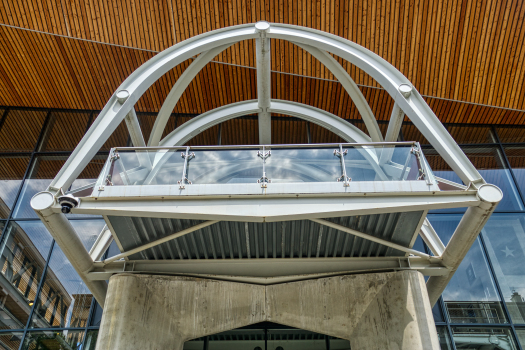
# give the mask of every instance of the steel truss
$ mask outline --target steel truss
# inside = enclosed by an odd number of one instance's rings
[[[348,40],[317,30],[290,25],[260,22],[225,28],[202,34],[179,43],[158,54],[135,71],[118,88],[46,191],[36,194],[30,203],[97,300],[103,306],[107,286],[105,280],[114,273],[133,272],[184,274],[267,284],[335,274],[406,269],[417,269],[430,276],[427,283],[431,304],[435,303],[477,236],[502,197],[501,191],[495,186],[487,184],[408,79],[381,57]],[[295,184],[273,184],[264,187],[264,194],[257,184],[209,186],[207,196],[202,196],[197,186],[184,186],[184,173],[181,186],[152,186],[144,193],[138,186],[116,187],[109,186],[81,200],[81,204],[72,209],[74,213],[131,216],[191,218],[209,221],[171,235],[103,261],[99,260],[113,239],[111,227],[105,227],[89,254],[64,214],[58,201],[124,118],[135,147],[146,146],[133,106],[149,87],[167,72],[182,62],[198,56],[176,82],[165,101],[156,120],[147,145],[165,147],[182,145],[199,133],[226,120],[248,114],[258,114],[260,144],[271,144],[271,113],[285,114],[301,118],[331,130],[350,143],[394,142],[404,116],[408,117],[467,186],[449,183],[445,180],[436,180],[457,190],[440,191],[437,183],[415,184],[395,184],[377,181],[349,186],[344,173],[345,187],[332,183],[314,184],[307,191]],[[345,215],[400,212],[464,206],[469,207],[449,243],[445,246],[426,219],[421,221],[419,232],[434,256],[369,236],[365,233],[339,226],[348,233],[403,251],[408,255],[402,258],[364,258],[296,259],[200,261],[130,261],[128,255],[223,220],[252,222],[306,219],[332,227],[336,225],[323,218]],[[294,43],[314,56],[332,72],[353,100],[362,117],[370,136],[335,115],[307,105],[270,98],[270,39],[280,39]],[[219,53],[237,42],[251,39],[256,41],[258,99],[231,104],[204,113],[179,127],[161,140],[170,114],[185,89],[200,70]],[[387,133],[384,138],[366,100],[352,79],[331,54],[344,59],[369,74],[388,92],[395,102]],[[379,171],[392,155],[385,151],[379,157],[374,150],[364,147],[364,156]],[[152,175],[156,167],[147,156],[139,160]]]

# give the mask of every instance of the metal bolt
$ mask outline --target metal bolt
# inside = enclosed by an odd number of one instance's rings
[[[412,86],[411,86],[407,84],[400,84],[398,88],[399,92],[406,98],[408,98],[410,95],[412,91]]]
[[[123,104],[129,97],[129,92],[126,90],[121,90],[117,92],[116,97],[119,103]]]
[[[265,32],[267,32],[268,31],[270,27],[270,23],[269,23],[265,21],[260,21],[255,24],[255,28],[258,33]]]

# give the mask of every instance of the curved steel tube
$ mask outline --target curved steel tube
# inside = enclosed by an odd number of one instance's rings
[[[328,53],[312,46],[298,43],[293,43],[295,44],[311,54],[327,68],[328,68],[342,85],[354,103],[360,114],[364,122],[373,142],[378,142],[384,141],[376,119],[372,112],[368,103],[357,85],[342,66]]]
[[[318,30],[282,24],[272,24],[266,35],[269,38],[282,39],[296,43],[309,45],[337,55],[357,66],[375,79],[392,97],[405,113],[451,167],[465,183],[484,183],[484,180],[417,91],[413,88],[410,96],[406,97],[399,91],[400,85],[411,85],[409,80],[385,60],[368,50],[348,40]],[[117,90],[118,93],[125,89],[127,98],[117,98],[117,92],[112,96],[94,123],[48,188],[56,193],[61,189],[68,187],[81,172],[144,92],[165,73],[188,58],[206,51],[242,40],[258,38],[254,23],[217,30],[193,37],[171,47],[157,55],[140,67],[125,80]]]
[[[294,116],[317,124],[335,133],[346,141],[351,142],[362,143],[371,142],[370,138],[355,126],[332,114],[323,110],[299,103],[280,100],[272,100],[271,105],[270,112]],[[221,122],[251,113],[255,113],[259,110],[257,100],[250,100],[220,107],[202,114],[185,123],[165,137],[159,145],[168,147],[182,145],[201,132]],[[375,149],[368,147],[359,148],[360,153],[367,159],[374,170],[382,180],[388,180],[387,176],[379,165],[379,161]],[[153,168],[143,183],[148,184],[152,181],[168,159],[171,157],[171,153],[166,153],[155,160]]]
[[[202,70],[202,68],[221,52],[233,44],[228,44],[210,50],[199,55],[177,80],[164,102],[158,114],[151,132],[150,137],[148,142],[148,146],[158,146],[164,130],[171,114],[178,101],[187,87],[198,73]]]

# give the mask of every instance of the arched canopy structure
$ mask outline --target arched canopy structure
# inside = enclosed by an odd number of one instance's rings
[[[369,107],[362,105],[367,102],[359,96],[359,90],[354,88],[350,77],[342,71],[339,64],[331,59],[327,53],[332,53],[348,61],[363,70],[377,81],[391,96],[402,111],[415,125],[465,183],[484,183],[483,179],[446,130],[418,92],[412,88],[408,79],[389,63],[374,53],[350,41],[334,35],[312,29],[282,24],[271,24],[259,31],[253,23],[216,30],[188,39],[165,50],[141,66],[125,80],[110,99],[86,135],[51,184],[49,189],[57,191],[70,185],[128,113],[146,90],[165,73],[184,61],[196,55],[204,56],[187,75],[188,79],[196,74],[197,69],[226,47],[242,40],[268,38],[287,40],[303,47],[324,63],[337,77],[356,102],[373,140],[381,138],[378,134],[377,122],[372,117]],[[178,98],[180,92],[177,88],[171,95],[168,104],[161,115],[161,119],[157,124],[150,141],[155,144],[161,126],[165,125],[165,112]],[[182,90],[188,82],[179,84]]]
[[[377,249],[375,260],[368,255],[366,261],[350,257],[341,264],[307,265],[302,259],[274,269],[268,264],[249,272],[243,265],[228,262],[211,265],[192,265],[136,260],[132,272],[174,273],[227,275],[236,280],[276,283],[320,274],[407,269],[419,269],[431,276],[427,283],[432,304],[436,301],[501,198],[501,192],[497,187],[487,184],[407,78],[381,57],[350,41],[321,31],[289,25],[260,22],[220,29],[185,40],[160,53],[133,72],[115,92],[47,190],[34,196],[31,204],[101,305],[105,294],[105,281],[111,274],[126,271],[127,258],[140,256],[148,261],[145,251],[195,231],[212,227],[226,232],[244,230],[249,257],[249,222],[263,224],[266,230],[275,229],[275,222],[305,221],[335,230],[373,242],[369,249]],[[160,140],[169,117],[180,96],[197,73],[216,55],[238,41],[256,39],[257,85],[258,99],[221,106],[194,118]],[[332,72],[352,99],[366,126],[368,135],[338,116],[308,105],[270,98],[270,39],[287,40],[309,52]],[[247,170],[235,183],[210,181],[185,188],[187,167],[206,166],[206,155],[188,164],[195,155],[187,146],[181,155],[179,147],[204,130],[228,119],[258,113],[260,146],[248,147],[251,157],[213,165],[208,173],[224,178],[243,167],[251,171],[249,162],[260,161],[262,170],[261,185],[250,182],[254,175]],[[286,157],[284,170],[270,187],[266,173],[266,160],[271,154],[266,147],[271,138],[271,113],[285,114],[303,119],[329,129],[353,145],[328,150],[329,160],[312,165],[317,160],[310,154],[295,163]],[[133,169],[115,173],[140,177],[142,183],[128,181],[125,186],[114,186],[107,174],[119,155],[113,150],[97,184],[96,193],[81,200],[62,195],[125,118],[135,146],[141,146]],[[410,143],[402,164],[391,161],[395,146],[392,142],[399,131],[403,115],[407,116],[467,186],[448,184],[450,191],[441,191],[417,145]],[[149,139],[147,149],[133,106],[149,87],[171,69],[189,58],[194,60],[176,82],[161,108]],[[386,137],[382,135],[370,107],[356,84],[332,54],[344,59],[372,76],[396,102]],[[104,215],[109,229],[103,231],[89,254],[63,213],[59,201],[65,201],[73,207],[75,213]],[[425,218],[429,209],[469,207],[449,243],[445,246]],[[104,261],[97,261],[115,234],[111,219],[139,243],[138,228],[126,230],[134,225],[132,218],[141,222],[143,216],[149,224],[140,226],[149,239],[159,233],[160,238],[129,249],[119,246],[121,253]],[[388,226],[391,232],[390,241],[373,225],[365,232],[340,224],[350,216],[383,215],[398,223]],[[367,166],[374,173],[350,186],[344,157],[352,146],[355,152],[348,163]],[[180,167],[179,187],[168,181],[156,187],[157,175],[170,156],[169,170],[160,174],[169,178]],[[310,172],[314,180],[287,182],[285,172],[296,170]],[[173,224],[168,220],[181,218],[207,221],[172,232]],[[411,249],[418,234],[424,239],[435,256]],[[327,181],[318,179],[330,172],[330,162],[335,159],[343,175]],[[408,240],[398,243],[397,232],[408,233]],[[412,168],[414,177],[409,181],[404,181]],[[290,151],[276,148],[272,152],[284,154]],[[407,221],[393,218],[399,214],[406,215]],[[408,221],[413,223],[412,231],[404,226]],[[398,251],[396,256],[388,255],[392,250]]]

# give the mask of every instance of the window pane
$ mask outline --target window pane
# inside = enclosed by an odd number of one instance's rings
[[[449,333],[447,327],[442,326],[438,326],[437,329],[438,337],[441,349],[442,350],[452,350],[453,348],[451,344]]]
[[[297,118],[292,118],[285,116],[286,117],[272,118],[271,123],[271,142],[274,144],[308,144],[308,139],[307,126],[308,122]]]
[[[231,119],[222,123],[221,138],[221,145],[249,145],[258,144],[258,124],[257,117],[253,118],[254,119],[240,118]],[[316,142],[314,139],[313,130],[312,133],[312,142]],[[177,121],[181,118],[178,116]]]
[[[414,141],[418,142],[423,145],[424,144],[429,144],[429,142],[422,134],[417,128],[416,126],[409,122],[404,122],[401,129],[404,141]]]
[[[505,152],[508,159],[514,175],[516,179],[517,185],[521,191],[522,195],[525,195],[525,147],[515,147],[511,146],[509,147],[505,147]]]
[[[462,185],[462,181],[438,153],[435,149],[427,147],[424,148],[422,148],[424,155],[427,160],[432,171],[434,176],[448,180]],[[447,212],[447,213],[456,212],[460,213],[465,211],[467,208],[449,208],[445,209],[431,210],[432,213]]]
[[[109,137],[108,139],[101,148],[100,151],[108,151],[114,147],[123,147],[128,146],[129,135],[127,127],[124,119],[115,130]],[[98,116],[98,114],[94,112],[92,123],[93,124]]]
[[[513,339],[510,329],[504,328],[482,328],[460,327],[452,327],[454,341],[457,349],[488,350],[516,350],[517,348]]]
[[[14,156],[12,157],[0,157],[0,218],[7,218],[15,203],[16,196],[27,168],[30,157],[25,157]]]
[[[98,303],[99,302],[95,302],[94,310],[92,318],[90,322],[90,326],[100,326],[103,313],[103,309],[101,307]]]
[[[516,332],[518,340],[522,347],[523,349],[525,345],[525,329],[516,329]]]
[[[82,138],[86,130],[90,115],[90,112],[52,112],[41,142],[39,147],[39,151],[72,151],[78,144]]]
[[[36,157],[33,162],[28,179],[25,182],[13,216],[17,218],[37,218],[36,214],[30,205],[31,198],[38,192],[46,190],[48,186],[59,171],[69,156],[67,155],[47,155]],[[107,158],[107,155],[96,155],[92,161],[87,166],[73,183],[70,189],[75,189],[95,182],[98,177]],[[75,217],[75,214],[69,214],[68,217]],[[84,214],[82,217],[86,217]]]
[[[513,125],[515,126],[496,127],[496,131],[498,135],[501,142],[506,143],[525,143],[525,128],[518,125]]]
[[[509,170],[506,166],[499,148],[495,147],[464,147],[463,149],[473,164],[488,183],[495,184],[503,191],[504,197],[497,207],[495,211],[514,210],[523,210],[523,206],[521,200],[518,195],[517,191]]]
[[[449,318],[452,323],[506,323],[507,321],[489,269],[487,261],[478,238],[474,243],[446,288],[442,295],[446,308],[446,312]],[[462,216],[451,214],[434,214],[428,216],[434,228],[445,245],[448,243]]]
[[[347,142],[336,134],[329,130],[319,125],[310,122],[311,142],[314,143],[344,143]],[[257,120],[254,121],[257,122]]]
[[[429,164],[429,165],[435,176],[458,183],[458,184],[462,184],[461,180],[455,173],[452,169],[439,154],[434,148],[428,147],[423,147],[422,150]]]
[[[199,133],[195,135],[189,140],[184,145],[191,146],[198,146],[213,145],[217,145],[218,141],[218,132],[219,126],[217,125],[206,129]],[[177,127],[178,127],[187,122],[194,118],[187,115],[181,117],[180,115],[176,117]],[[167,126],[170,127],[170,122]],[[234,132],[238,132],[236,129]]]
[[[98,330],[90,330],[92,331],[88,331],[86,338],[84,350],[95,350],[98,336]]]
[[[18,350],[20,346],[22,338],[23,338],[23,332],[10,332],[6,333],[1,333],[0,336],[0,349],[3,350]]]
[[[445,322],[445,320],[443,317],[443,315],[441,309],[440,303],[439,301],[433,306],[432,310],[433,316],[435,322]],[[425,279],[427,280],[428,278],[426,277]]]
[[[0,130],[0,152],[32,152],[34,149],[39,136],[47,114],[47,111],[32,111],[11,109],[8,113],[5,121]]]
[[[447,129],[451,135],[458,144],[481,143],[495,143],[496,141],[490,126],[449,126]]]
[[[70,220],[70,222],[75,230],[75,231],[82,241],[88,252],[95,242],[98,236],[101,232],[105,225],[105,221],[102,219],[88,219],[84,220]]]
[[[84,333],[83,331],[78,331],[64,330],[66,331],[52,332],[46,331],[28,332],[24,340],[22,348],[23,350],[58,349],[67,349],[76,350],[81,349]]]
[[[0,299],[3,305],[0,309],[0,329],[18,329],[25,328],[37,291],[52,241],[51,237],[41,222],[30,222],[10,223],[0,247],[0,264],[1,268],[0,279]]]
[[[52,327],[85,327],[89,313],[93,297],[89,290],[85,285],[67,259],[59,246],[55,244],[49,265],[40,294],[37,299],[37,303],[35,309],[31,326],[35,328]]]
[[[497,278],[510,314],[511,319],[515,323],[525,323],[525,272],[524,268],[525,264],[525,215],[521,214],[493,214],[483,230],[486,246]]]
[[[473,164],[487,182],[496,185],[502,190],[504,195],[502,200],[497,207],[495,211],[518,210],[523,210],[523,205],[518,193],[510,172],[506,166],[501,153],[499,147],[489,146],[485,147],[475,146],[462,147],[462,149]],[[437,153],[434,149],[426,148],[423,151],[435,175],[462,184],[459,178]]]

